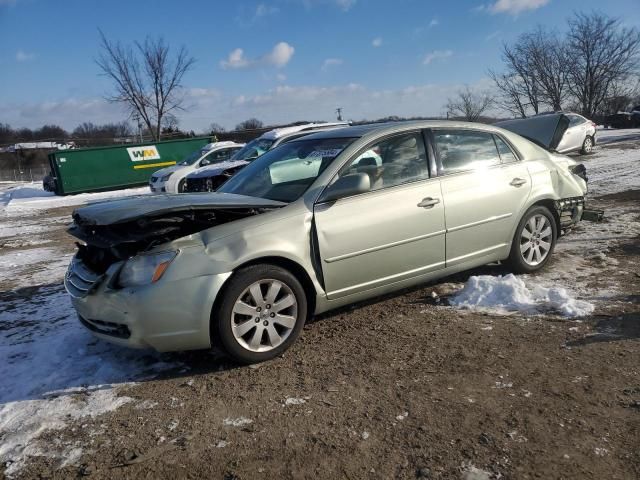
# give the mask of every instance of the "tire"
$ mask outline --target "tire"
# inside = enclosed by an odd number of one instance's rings
[[[307,300],[305,292],[299,280],[290,272],[278,266],[269,264],[260,264],[241,269],[232,276],[223,292],[223,299],[218,308],[212,315],[212,332],[217,332],[220,345],[232,357],[239,362],[245,364],[257,363],[277,357],[290,347],[301,333],[307,317]],[[278,303],[282,308],[276,310]]]
[[[510,254],[506,262],[514,273],[531,273],[542,269],[549,261],[556,244],[558,232],[556,221],[549,209],[543,206],[532,206],[523,216],[518,225],[512,242]],[[545,244],[549,245],[545,251]],[[533,235],[534,241],[530,240]]]
[[[586,136],[586,137],[581,148],[580,153],[583,155],[587,155],[592,153],[593,149],[593,138],[590,136]]]
[[[177,193],[184,193],[185,191],[186,178],[185,180],[184,178],[180,180],[177,187]]]

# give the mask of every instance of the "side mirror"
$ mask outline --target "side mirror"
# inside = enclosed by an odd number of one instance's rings
[[[326,188],[319,201],[322,202],[326,202],[363,193],[370,191],[370,177],[365,173],[354,173],[340,177],[331,185]]]
[[[205,158],[206,159],[203,159],[200,163],[201,168],[202,166],[206,166],[211,164],[210,160],[209,160]]]

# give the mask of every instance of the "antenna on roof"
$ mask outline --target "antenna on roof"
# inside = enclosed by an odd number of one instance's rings
[[[342,122],[343,120],[342,116],[342,112],[343,108],[342,107],[338,107],[337,109],[336,107],[337,121]]]

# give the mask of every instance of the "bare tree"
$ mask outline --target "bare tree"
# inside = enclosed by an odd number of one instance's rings
[[[155,141],[159,140],[164,117],[184,108],[184,98],[181,94],[183,76],[194,64],[195,60],[183,46],[172,57],[170,48],[162,38],[154,39],[147,37],[143,43],[135,42],[134,47],[124,46],[118,42],[110,42],[100,30],[102,52],[96,62],[104,74],[113,81],[115,92],[106,99],[110,101],[124,104],[132,114],[138,114]]]
[[[603,14],[594,12],[589,14],[577,13],[569,22],[568,42],[569,56],[571,60],[569,76],[570,80],[570,90],[576,99],[582,114],[590,118],[597,114],[606,98],[615,90],[629,81],[632,76],[638,72],[640,47],[640,32],[635,28],[626,28],[621,25],[621,21]]]
[[[545,103],[549,105],[555,111],[562,110],[562,105],[568,93],[569,61],[567,48],[555,32],[550,32],[539,26],[534,32],[521,36],[516,47],[520,55],[527,58],[533,70],[533,74],[536,81],[538,93]]]
[[[209,127],[209,131],[211,135],[213,135],[219,133],[224,133],[226,129],[219,124],[215,122],[212,122]]]
[[[477,121],[481,116],[494,102],[493,96],[486,92],[474,92],[468,86],[458,92],[456,96],[448,99],[447,106],[448,114],[454,117],[462,117],[471,122]]]
[[[529,103],[525,91],[525,87],[520,77],[516,74],[500,74],[493,71],[489,71],[489,75],[496,85],[499,94],[496,99],[496,104],[511,114],[525,118],[527,114]]]
[[[263,127],[263,122],[255,118],[251,118],[249,119],[244,121],[236,125],[236,130],[253,130],[258,129]]]
[[[504,74],[490,73],[498,89],[503,94],[502,103],[506,105],[509,111],[516,112],[522,116],[526,116],[526,112],[532,110],[534,114],[539,113],[542,100],[540,93],[539,83],[536,77],[535,66],[525,49],[523,43],[519,41],[513,47],[503,44],[502,57],[506,70]]]

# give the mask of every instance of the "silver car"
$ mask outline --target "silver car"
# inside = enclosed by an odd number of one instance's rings
[[[555,155],[519,135],[498,127],[460,122],[428,121],[346,127],[304,136],[265,153],[229,180],[218,192],[131,198],[93,204],[74,211],[70,233],[82,241],[64,281],[82,323],[99,337],[122,345],[168,351],[208,348],[217,343],[239,362],[261,362],[279,355],[295,341],[309,316],[491,262],[504,261],[516,272],[535,272],[548,262],[558,237],[584,216],[592,217],[598,213],[585,209],[586,179],[584,167],[563,156]],[[557,123],[532,128],[537,144],[557,142]]]
[[[526,119],[509,120],[496,123],[497,126],[507,128],[521,123],[525,133],[535,124],[547,125],[557,120],[562,124],[562,128],[554,132],[559,135],[559,140],[554,145],[554,151],[564,154],[575,152],[585,155],[592,153],[597,141],[597,132],[595,123],[580,115],[575,113],[566,113],[564,114],[542,114]],[[514,131],[520,131],[516,127]]]

